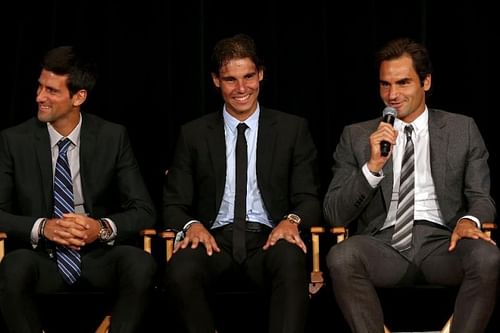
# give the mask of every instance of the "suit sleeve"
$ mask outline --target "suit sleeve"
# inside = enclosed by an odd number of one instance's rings
[[[370,147],[365,148],[368,142],[367,136],[364,130],[359,127],[349,126],[343,129],[341,137],[334,154],[334,163],[332,169],[333,177],[328,188],[324,201],[323,206],[326,219],[329,224],[335,226],[346,226],[353,221],[357,219],[364,209],[372,199],[374,194],[378,189],[373,189],[362,172],[362,167],[366,161],[362,152]],[[356,152],[360,152],[357,156]]]
[[[114,147],[115,153],[107,152],[101,149],[98,153],[108,156],[107,159],[110,163],[110,167],[102,165],[96,169],[93,174],[95,178],[90,180],[95,188],[100,188],[100,182],[103,187],[99,194],[86,193],[84,188],[84,194],[89,202],[94,208],[96,217],[104,217],[109,218],[114,222],[117,227],[118,233],[118,241],[136,236],[141,229],[154,227],[156,220],[156,213],[149,193],[145,184],[132,148],[130,142],[127,132],[124,128],[120,127],[121,131],[113,132],[117,135],[115,139],[110,138],[107,142],[116,141],[114,145],[108,144],[109,147]],[[115,208],[111,202],[117,199],[119,202],[119,206]],[[106,196],[114,196],[117,198],[106,198]],[[108,183],[109,179],[113,179],[112,183]],[[116,187],[110,184],[116,183]],[[104,210],[104,214],[100,210]]]
[[[490,195],[490,173],[488,163],[489,154],[479,130],[475,122],[471,120],[468,125],[469,150],[468,155],[468,159],[465,165],[464,182],[464,193],[467,201],[466,203],[467,211],[465,215],[471,215],[477,217],[481,222],[486,221],[493,222],[496,212],[495,205]]]
[[[317,151],[308,128],[307,122],[303,120],[298,127],[298,132],[296,139],[295,146],[290,179],[290,194],[291,210],[302,218],[303,222],[302,228],[307,228],[312,226],[321,224],[322,219],[321,208],[321,203],[319,199],[319,179],[317,155]]]
[[[181,230],[186,223],[194,218],[191,213],[192,209],[192,205],[194,198],[194,170],[192,170],[193,163],[191,161],[191,157],[186,140],[186,135],[183,127],[179,136],[174,155],[173,163],[167,172],[165,179],[163,195],[163,213],[164,229],[170,229]]]
[[[18,204],[15,200],[16,196],[16,164],[11,153],[12,148],[5,132],[1,132],[0,135],[0,231],[8,233],[10,237],[19,239],[27,244],[30,242],[30,233],[37,216],[23,216],[18,213]]]

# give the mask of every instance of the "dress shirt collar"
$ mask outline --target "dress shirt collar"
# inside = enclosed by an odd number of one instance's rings
[[[231,115],[228,112],[225,105],[224,104],[223,116],[226,127],[234,134],[232,135],[236,135],[237,131],[237,125],[242,122]],[[243,122],[248,126],[250,130],[254,130],[258,127],[258,123],[260,112],[260,107],[257,103],[257,107],[255,112],[248,118]]]
[[[47,123],[48,130],[50,138],[51,149],[53,149],[62,138],[65,138],[49,123]],[[67,136],[73,144],[73,145],[78,146],[80,141],[80,131],[81,129],[82,117],[80,113],[79,117],[79,121],[77,125],[69,135]]]
[[[415,135],[418,137],[419,133],[420,133],[428,128],[428,119],[429,115],[427,106],[425,106],[425,108],[424,112],[411,123],[412,126],[414,130]],[[404,129],[406,125],[410,125],[406,123],[397,118],[395,121],[394,126],[399,132],[404,133]]]

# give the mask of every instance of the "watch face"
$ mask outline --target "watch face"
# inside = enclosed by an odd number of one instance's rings
[[[100,229],[99,234],[99,239],[102,241],[108,241],[111,237],[112,233],[111,232],[108,228],[104,228],[104,227]]]
[[[298,215],[294,214],[290,214],[286,217],[294,223],[299,224],[300,224],[301,220],[301,219]]]

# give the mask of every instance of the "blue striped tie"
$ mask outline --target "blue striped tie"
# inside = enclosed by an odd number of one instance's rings
[[[54,180],[54,217],[61,218],[64,213],[69,213],[74,212],[74,200],[72,179],[67,156],[67,152],[71,142],[67,137],[58,142],[59,152],[58,158],[56,164]],[[81,274],[81,257],[78,251],[62,246],[56,246],[57,263],[60,272],[65,281],[69,284],[73,284]]]

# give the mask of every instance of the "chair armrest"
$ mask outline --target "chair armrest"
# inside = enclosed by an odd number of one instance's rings
[[[337,243],[339,243],[348,238],[348,228],[344,227],[332,227],[329,232],[335,235],[336,235],[337,241]]]
[[[5,254],[5,239],[7,238],[7,234],[3,232],[0,232],[0,261],[2,260]]]
[[[156,230],[152,229],[144,229],[140,231],[140,234],[143,238],[143,247],[144,251],[150,254],[152,253],[152,236],[155,236],[156,234]]]
[[[168,262],[172,256],[173,254],[174,243],[176,232],[171,230],[167,230],[160,233],[160,237],[166,240],[166,245],[165,243],[166,249],[166,261]]]
[[[492,231],[498,228],[497,224],[493,222],[483,222],[481,228],[482,226],[482,231],[488,235],[488,237],[492,237],[491,236]]]

